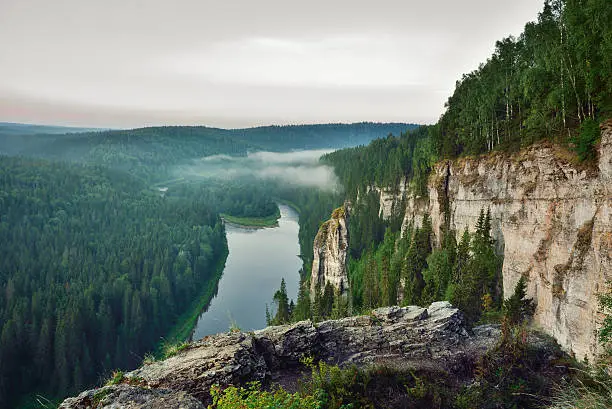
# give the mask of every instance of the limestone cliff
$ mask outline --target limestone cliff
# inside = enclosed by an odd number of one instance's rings
[[[330,219],[322,224],[315,238],[313,247],[314,253],[311,276],[311,295],[315,294],[318,285],[322,290],[328,282],[332,284],[334,288],[342,292],[347,291],[349,282],[347,272],[348,243],[349,237],[348,227],[349,219],[349,206],[346,204],[333,212]]]
[[[534,322],[557,339],[563,347],[575,353],[578,358],[595,356],[597,349],[595,332],[600,322],[596,295],[612,276],[612,120],[602,126],[602,137],[597,168],[582,168],[572,163],[563,150],[550,144],[539,144],[512,155],[496,153],[474,158],[467,158],[438,164],[429,179],[429,199],[409,199],[403,227],[412,222],[419,224],[424,212],[430,212],[435,233],[444,224],[444,207],[449,206],[451,227],[460,235],[465,228],[473,230],[481,209],[490,208],[492,217],[492,233],[497,242],[498,252],[504,255],[503,280],[505,297],[509,296],[521,275],[528,277],[528,294],[537,304]]]
[[[215,384],[225,385],[242,383],[254,380],[271,381],[294,377],[300,366],[299,360],[304,356],[339,364],[352,363],[359,365],[396,362],[418,370],[442,370],[453,379],[462,380],[469,374],[476,360],[497,341],[499,329],[487,326],[474,329],[474,333],[467,333],[462,313],[445,302],[436,302],[426,308],[414,307],[390,307],[378,309],[369,315],[324,322],[314,325],[308,320],[291,325],[271,327],[252,333],[233,332],[206,337],[170,358],[152,363],[126,374],[120,384],[83,392],[77,397],[66,399],[59,407],[63,409],[108,408],[202,408],[210,401],[209,388]]]

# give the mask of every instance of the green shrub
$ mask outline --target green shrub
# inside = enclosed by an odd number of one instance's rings
[[[247,388],[231,386],[223,390],[218,386],[211,387],[211,395],[213,399],[213,404],[208,408],[213,409],[252,409],[260,408],[273,409],[319,409],[322,403],[313,396],[304,396],[297,393],[290,394],[281,388],[274,391],[261,391],[261,385],[257,382],[251,382]]]
[[[595,145],[600,136],[600,130],[598,122],[590,118],[585,120],[581,123],[579,134],[570,140],[574,145],[574,149],[578,155],[580,161],[591,160],[595,158]]]

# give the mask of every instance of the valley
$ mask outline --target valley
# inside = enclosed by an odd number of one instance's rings
[[[0,408],[18,409],[269,408],[282,409],[609,409],[612,405],[612,5],[609,0],[541,0],[536,12],[531,4],[495,2],[396,2],[356,5],[251,3],[233,4],[187,1],[178,8],[155,2],[109,6],[67,0],[52,8],[0,4],[0,43],[15,38],[0,59],[0,185]]]

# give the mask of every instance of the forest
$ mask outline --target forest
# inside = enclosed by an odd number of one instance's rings
[[[309,271],[312,260],[312,241],[319,225],[340,201],[338,193],[268,180],[249,178],[196,178],[182,175],[182,169],[207,156],[217,154],[241,156],[264,148],[272,151],[347,146],[368,141],[412,125],[363,123],[253,128],[244,130],[220,130],[202,127],[169,127],[78,133],[74,129],[0,124],[0,151],[9,156],[0,156],[0,371],[0,407],[36,407],[38,398],[56,400],[99,382],[116,369],[133,369],[172,335],[195,306],[213,296],[228,252],[220,213],[242,218],[265,218],[278,214],[277,202],[286,202],[300,211],[299,239],[305,268],[301,272]],[[31,130],[54,133],[28,134]]]
[[[494,150],[513,151],[542,139],[573,146],[583,160],[594,156],[593,147],[599,135],[598,123],[612,114],[612,11],[608,0],[548,0],[536,21],[527,23],[519,38],[509,37],[497,41],[494,54],[475,70],[462,76],[445,106],[446,110],[438,122],[439,128],[432,139],[436,153],[442,157],[453,157],[463,154],[477,154]]]
[[[276,126],[230,130],[197,126],[173,126],[63,134],[37,134],[27,135],[15,134],[9,126],[0,124],[0,154],[33,156],[56,160],[63,160],[102,165],[129,172],[147,182],[153,183],[172,178],[174,167],[207,156],[219,154],[243,156],[252,151],[263,151],[284,152],[294,150],[339,148],[368,143],[372,140],[390,133],[398,133],[417,126],[413,124],[358,123],[354,124],[339,124]]]
[[[224,228],[218,216],[202,200],[176,200],[143,190],[139,181],[123,173],[101,168],[31,159],[0,157],[0,207],[2,211],[0,226],[0,279],[3,284],[0,299],[0,405],[7,408],[23,393],[35,390],[54,396],[78,391],[118,367],[129,367],[141,362],[144,354],[152,350],[206,283],[218,280],[219,268],[227,253]]]

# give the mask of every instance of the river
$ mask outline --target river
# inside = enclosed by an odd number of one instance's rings
[[[281,216],[277,227],[256,229],[249,229],[226,225],[227,240],[229,252],[224,271],[219,283],[217,294],[200,316],[192,334],[192,340],[198,340],[205,336],[227,331],[234,322],[243,332],[266,327],[265,311],[266,303],[272,308],[272,298],[276,290],[280,287],[281,279],[285,279],[289,298],[296,300],[299,283],[299,271],[302,263],[299,257],[300,251],[298,240],[298,214],[287,205],[279,205]]]

